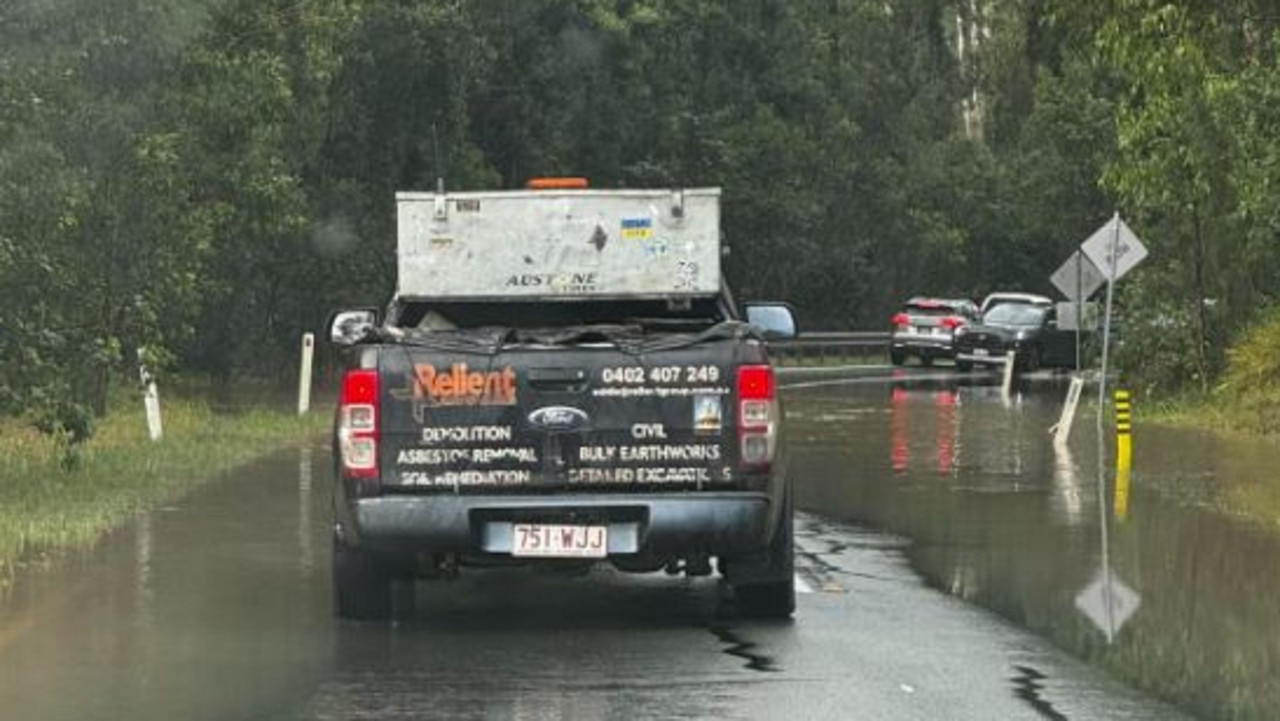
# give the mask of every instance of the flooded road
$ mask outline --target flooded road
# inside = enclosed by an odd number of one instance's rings
[[[802,506],[906,536],[911,564],[933,587],[987,608],[1108,670],[1115,676],[1169,698],[1206,719],[1274,719],[1280,704],[1280,507],[1280,449],[1246,440],[1224,440],[1210,434],[1139,426],[1134,437],[1134,479],[1126,520],[1113,520],[1108,530],[1109,560],[1115,578],[1133,593],[1122,598],[1114,644],[1082,610],[1081,594],[1100,576],[1102,562],[1098,489],[1098,446],[1093,415],[1078,416],[1068,450],[1056,452],[1047,431],[1058,420],[1067,384],[1040,378],[1005,402],[990,380],[966,386],[943,374],[931,380],[909,379],[890,384],[792,382],[789,397]],[[1229,510],[1247,507],[1256,514],[1271,508],[1272,524],[1231,517]]]
[[[796,622],[773,624],[739,619],[716,580],[624,575],[604,569],[577,576],[513,570],[465,574],[457,582],[420,585],[415,605],[401,605],[394,625],[336,623],[329,598],[326,448],[296,448],[244,469],[117,533],[87,557],[23,579],[0,607],[0,714],[5,719],[697,718],[1056,719],[1171,719],[1178,712],[1114,680],[1174,679],[1189,691],[1182,700],[1208,717],[1247,718],[1275,693],[1275,578],[1257,575],[1279,557],[1273,541],[1188,506],[1165,505],[1136,486],[1128,521],[1112,529],[1111,560],[1117,576],[1141,598],[1110,645],[1075,603],[1098,569],[1097,503],[1087,443],[1073,443],[1073,458],[1055,455],[1044,431],[1056,416],[1061,388],[1029,393],[1007,406],[993,387],[958,387],[944,376],[895,386],[882,380],[787,389],[801,506],[797,529],[799,602]],[[1162,455],[1191,484],[1206,485],[1204,474]],[[1053,644],[1094,661],[1091,667]]]

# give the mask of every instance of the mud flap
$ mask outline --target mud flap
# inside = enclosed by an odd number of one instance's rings
[[[392,613],[392,572],[385,560],[373,554],[364,553],[351,547],[335,537],[333,541],[332,576],[335,611],[340,618],[356,620],[388,620]]]
[[[791,485],[788,480],[780,521],[764,557],[756,562],[730,562],[726,575],[733,588],[735,605],[739,614],[747,617],[767,619],[788,619],[793,615],[795,608],[794,549],[794,527]]]
[[[794,582],[794,562],[792,481],[788,480],[785,485],[782,511],[773,536],[765,552],[760,555],[722,560],[721,571],[727,581],[735,587]]]

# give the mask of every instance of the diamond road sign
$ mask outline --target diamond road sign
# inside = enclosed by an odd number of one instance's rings
[[[1104,572],[1101,568],[1091,583],[1076,597],[1075,604],[1089,619],[1103,631],[1110,642],[1120,629],[1137,610],[1141,604],[1140,596],[1125,584],[1112,571]]]
[[[1093,234],[1080,248],[1083,252],[1103,274],[1104,279],[1116,280],[1124,275],[1148,255],[1148,251],[1118,214]],[[1112,247],[1116,250],[1112,258]]]
[[[1093,262],[1078,249],[1050,278],[1055,287],[1071,300],[1085,300],[1105,283],[1105,277]]]

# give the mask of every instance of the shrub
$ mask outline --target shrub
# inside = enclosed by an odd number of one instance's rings
[[[1272,307],[1261,312],[1257,321],[1242,334],[1239,340],[1227,350],[1227,368],[1216,391],[1222,399],[1243,413],[1242,421],[1256,430],[1268,433],[1280,431],[1280,307]]]

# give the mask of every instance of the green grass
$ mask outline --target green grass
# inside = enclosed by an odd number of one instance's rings
[[[1273,424],[1265,421],[1271,416],[1280,411],[1280,407],[1268,413],[1260,413],[1256,407],[1220,396],[1196,394],[1147,403],[1141,412],[1143,421],[1170,426],[1208,430],[1224,434],[1276,439],[1280,441],[1280,436]]]
[[[323,406],[302,418],[286,410],[244,406],[230,413],[219,410],[202,399],[162,397],[164,439],[153,444],[147,437],[141,402],[117,404],[117,411],[98,421],[94,437],[80,448],[73,468],[65,468],[65,450],[56,441],[14,420],[0,421],[0,589],[8,584],[19,565],[40,562],[90,548],[102,535],[137,515],[180,496],[218,474],[283,445],[319,436],[331,422]]]

